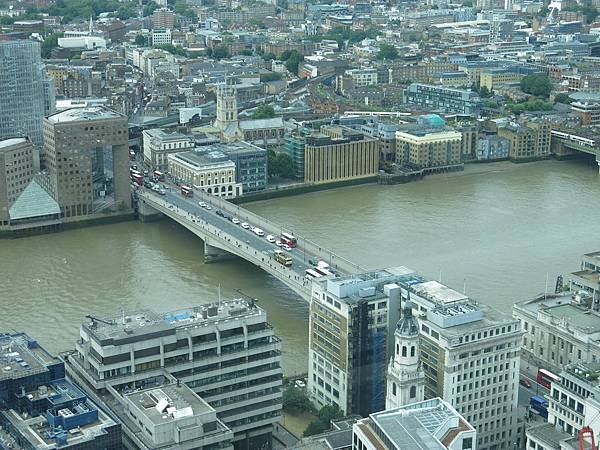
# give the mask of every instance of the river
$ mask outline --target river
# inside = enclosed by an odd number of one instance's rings
[[[248,209],[284,224],[295,234],[308,236],[339,254],[370,268],[405,265],[460,290],[466,287],[467,294],[509,313],[513,304],[544,291],[548,279],[548,288],[553,290],[557,274],[577,270],[581,253],[599,250],[600,180],[597,167],[583,161],[549,161],[525,164],[499,163],[467,166],[464,172],[432,176],[417,182],[393,186],[365,185],[249,204]],[[27,330],[53,353],[73,347],[85,314],[108,315],[124,309],[154,308],[159,312],[217,300],[219,289],[224,299],[243,294],[258,298],[283,343],[282,364],[287,375],[307,371],[308,307],[300,298],[271,277],[241,259],[204,265],[202,241],[181,227],[167,220],[148,224],[132,222],[74,230],[56,234],[0,241],[0,272],[2,276],[0,330]]]

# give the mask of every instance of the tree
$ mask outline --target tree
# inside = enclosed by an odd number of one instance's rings
[[[388,44],[381,44],[380,47],[379,51],[377,55],[377,59],[384,60],[393,60],[398,58],[398,51],[395,46]]]
[[[44,41],[41,45],[41,52],[42,58],[50,58],[52,49],[58,46],[58,38],[62,37],[64,33],[56,33],[50,35],[46,37]]]
[[[188,17],[193,19],[197,19],[197,16],[195,12],[186,5],[184,1],[178,0],[177,0],[173,6],[173,10],[175,13],[185,17]]]
[[[175,46],[171,44],[160,44],[162,45],[155,46],[153,47],[164,50],[174,55],[183,56],[187,56],[187,52],[181,47]]]
[[[268,174],[270,178],[276,177],[281,178],[289,179],[294,178],[295,174],[295,168],[293,160],[288,154],[284,153],[277,153],[270,149],[267,151],[268,169]]]
[[[298,70],[298,67],[300,63],[304,58],[302,54],[295,50],[286,50],[280,55],[279,60],[285,61],[285,65],[287,70],[292,73],[297,74]]]
[[[326,405],[319,410],[318,414],[318,418],[310,422],[304,432],[304,436],[310,436],[316,434],[322,433],[330,428],[330,422],[334,420],[343,416],[343,413],[337,405]]]
[[[250,49],[242,49],[237,52],[238,55],[252,56],[253,54],[252,50]]]
[[[154,11],[158,8],[158,4],[153,1],[151,1],[143,7],[142,15],[145,17],[152,15]]]
[[[287,411],[298,412],[310,411],[312,408],[310,401],[304,391],[293,386],[288,388],[283,392],[282,399],[283,405],[283,409]]]
[[[139,35],[136,35],[134,42],[137,46],[146,46],[147,44],[147,42],[146,37],[141,34],[137,34]]]
[[[262,119],[271,118],[275,117],[275,112],[272,106],[270,105],[259,105],[252,115],[252,119]]]
[[[261,74],[260,78],[261,82],[277,81],[282,79],[283,78],[283,74],[278,72],[269,72],[271,73],[267,73]]]
[[[557,103],[569,104],[573,102],[574,101],[568,94],[564,93],[558,93],[554,98],[554,102]]]
[[[277,59],[277,57],[274,53],[270,52],[268,53],[267,53],[262,56],[263,60],[268,61]]]
[[[122,20],[125,20],[135,16],[136,14],[134,8],[130,5],[123,5],[118,8],[116,13],[116,17]]]
[[[549,78],[546,74],[540,73],[529,75],[522,78],[520,83],[520,87],[523,92],[533,95],[537,96],[548,97],[548,96],[552,89],[552,85]]]
[[[225,58],[229,57],[229,51],[227,47],[223,46],[217,46],[212,49],[212,51],[211,56],[215,59],[219,60]]]

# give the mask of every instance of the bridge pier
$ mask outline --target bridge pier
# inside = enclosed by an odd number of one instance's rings
[[[232,259],[237,256],[227,251],[217,247],[210,244],[210,240],[207,236],[204,241],[204,263],[213,263]]]
[[[154,221],[159,220],[163,217],[163,214],[152,207],[141,197],[138,201],[138,215],[139,219],[143,222],[150,222]]]

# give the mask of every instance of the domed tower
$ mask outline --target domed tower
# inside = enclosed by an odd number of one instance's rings
[[[412,315],[412,305],[409,292],[402,310],[402,318],[398,321],[394,335],[395,341],[394,354],[390,359],[387,375],[386,409],[389,409],[424,400],[424,388],[425,378],[419,359],[420,344],[418,319]]]

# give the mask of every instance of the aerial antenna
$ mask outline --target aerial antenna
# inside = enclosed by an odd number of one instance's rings
[[[467,286],[466,276],[463,280],[463,294],[467,295],[466,294],[466,284]]]
[[[221,303],[221,286],[219,283],[218,288],[218,302],[220,306]]]

